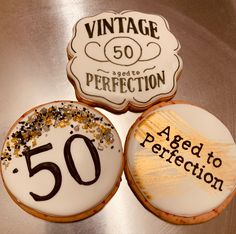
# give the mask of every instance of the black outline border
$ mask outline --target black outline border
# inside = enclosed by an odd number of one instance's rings
[[[73,28],[73,36],[67,47],[67,52],[69,60],[68,63],[72,77],[67,73],[68,77],[74,80],[74,79],[78,81],[81,92],[88,96],[101,98],[106,100],[108,103],[102,103],[95,100],[86,98],[87,97],[82,97],[78,94],[83,101],[84,98],[84,100],[92,105],[106,109],[115,113],[123,113],[129,110],[132,111],[139,112],[144,110],[148,108],[152,105],[161,101],[171,99],[176,92],[177,90],[177,81],[180,75],[182,70],[179,70],[182,60],[180,56],[179,57],[178,52],[181,47],[179,41],[175,36],[170,30],[169,25],[167,21],[162,15],[152,14],[146,14],[149,15],[154,16],[158,16],[162,18],[167,29],[173,36],[176,39],[177,43],[177,47],[173,50],[177,53],[173,55],[178,59],[178,67],[174,74],[173,78],[174,84],[171,90],[167,93],[165,93],[159,94],[153,97],[146,102],[143,103],[151,102],[150,103],[144,106],[138,106],[137,104],[143,102],[141,102],[134,100],[134,101],[138,103],[136,104],[131,101],[133,100],[127,101],[126,100],[126,98],[119,104],[116,103],[111,101],[104,97],[95,95],[91,95],[87,94],[81,89],[81,85],[79,80],[74,74],[71,69],[72,64],[74,60],[77,56],[77,53],[73,47],[73,42],[77,34],[77,26],[80,21],[90,18],[95,17],[104,13],[112,13],[115,15],[119,14],[122,15],[126,14],[130,12],[136,13],[142,13],[142,12],[131,10],[125,10],[120,12],[112,11],[108,11],[102,12],[92,16],[84,17],[77,21]],[[161,98],[156,100],[157,101],[150,102],[151,99],[161,95],[166,95]],[[118,108],[114,108],[108,104],[112,103],[119,106]],[[175,88],[176,88],[174,93],[170,96],[168,96],[174,89]],[[126,105],[122,107],[121,105],[125,103],[126,101]],[[74,87],[76,92],[77,87]]]
[[[72,68],[71,68],[74,61],[77,57],[76,55],[72,60],[70,60],[69,68],[71,73],[73,76],[78,82],[80,91],[85,95],[93,97],[102,98],[109,102],[114,104],[116,105],[120,105],[124,104],[124,102],[126,101],[126,97],[121,103],[116,103],[102,96],[95,95],[89,94],[88,94],[85,92],[84,91],[81,87],[81,84],[78,78],[77,78],[72,70]],[[94,102],[94,100],[91,101]],[[96,103],[96,100],[95,101]]]
[[[166,93],[161,93],[154,96],[145,102],[140,101],[136,99],[133,97],[133,101],[134,100],[139,103],[145,104],[149,102],[153,99],[157,97],[162,95],[166,95],[172,92],[176,86],[177,82],[175,81],[177,81],[176,77],[176,73],[177,73],[180,67],[180,61],[179,57],[175,54],[173,55],[177,58],[178,64],[178,66],[175,72],[174,71],[173,80],[173,85],[170,91]]]

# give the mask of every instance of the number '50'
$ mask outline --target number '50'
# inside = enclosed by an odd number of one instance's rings
[[[116,59],[120,59],[124,56],[129,59],[131,59],[133,56],[133,50],[131,46],[127,45],[122,48],[122,46],[114,46],[114,53],[113,57]]]
[[[75,134],[69,138],[66,142],[64,146],[64,159],[70,174],[79,184],[84,185],[90,185],[96,182],[100,176],[101,170],[100,161],[98,153],[94,145],[90,139],[83,135]],[[32,156],[52,149],[52,145],[53,144],[49,143],[44,145],[25,152],[23,154],[25,157],[29,173],[29,177],[31,177],[43,170],[47,170],[51,172],[54,177],[55,181],[54,187],[49,194],[42,196],[36,194],[32,192],[29,193],[35,201],[43,201],[48,200],[55,196],[55,195],[60,189],[62,181],[62,176],[60,168],[55,163],[51,162],[44,162],[39,164],[34,167],[31,166],[31,158]],[[83,181],[80,176],[77,170],[72,157],[71,150],[71,144],[76,138],[83,139],[90,152],[94,164],[95,170],[95,176],[93,180],[87,181]]]

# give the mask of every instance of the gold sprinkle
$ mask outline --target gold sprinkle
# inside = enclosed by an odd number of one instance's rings
[[[35,137],[32,142],[32,147],[36,146],[37,144]]]

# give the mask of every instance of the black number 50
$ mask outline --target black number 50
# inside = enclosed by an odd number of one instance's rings
[[[123,54],[126,58],[131,59],[133,56],[133,50],[131,46],[127,45],[122,48],[122,46],[114,46],[114,51],[115,55],[113,57],[116,59],[121,59],[123,56]]]
[[[79,134],[75,134],[69,138],[66,142],[64,146],[64,156],[67,167],[71,175],[79,184],[86,185],[90,185],[96,182],[100,176],[101,170],[100,161],[99,156],[97,150],[91,140],[85,136]],[[55,181],[54,187],[49,194],[42,196],[36,194],[32,192],[29,193],[35,201],[43,201],[48,200],[55,196],[60,189],[62,181],[62,176],[60,168],[55,163],[51,162],[44,162],[39,164],[34,167],[31,166],[31,158],[32,156],[52,149],[52,145],[53,144],[49,143],[44,145],[22,153],[25,157],[27,166],[29,173],[29,177],[31,177],[43,170],[47,170],[51,172],[54,177]],[[76,138],[83,139],[90,152],[94,164],[95,170],[95,179],[88,181],[83,181],[80,176],[77,170],[72,157],[71,150],[71,144]]]

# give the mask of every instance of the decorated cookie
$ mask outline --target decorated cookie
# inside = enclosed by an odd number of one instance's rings
[[[119,186],[123,165],[123,155],[121,141],[116,131],[110,121],[100,113],[92,108],[76,102],[66,101],[58,101],[36,107],[27,112],[19,118],[9,131],[2,150],[1,159],[1,171],[5,186],[10,195],[17,204],[26,211],[40,218],[57,222],[67,222],[79,220],[92,215],[99,211],[109,200],[115,193]]]
[[[236,145],[228,129],[214,116],[208,112],[196,106],[179,102],[167,102],[155,106],[145,112],[135,123],[130,130],[125,145],[125,171],[128,182],[131,188],[137,197],[146,208],[161,218],[170,222],[178,224],[191,224],[204,222],[218,215],[228,204],[235,194],[236,178]]]
[[[182,69],[182,60],[177,54],[181,46],[178,41],[169,30],[168,22],[162,16],[152,15],[131,11],[125,11],[120,13],[112,12],[107,12],[91,17],[84,18],[77,22],[74,27],[74,35],[67,49],[69,60],[67,71],[68,77],[74,86],[76,94],[78,100],[82,100],[90,105],[102,107],[116,113],[121,113],[128,110],[135,111],[142,111],[162,100],[167,100],[172,98],[176,92],[178,79]]]

